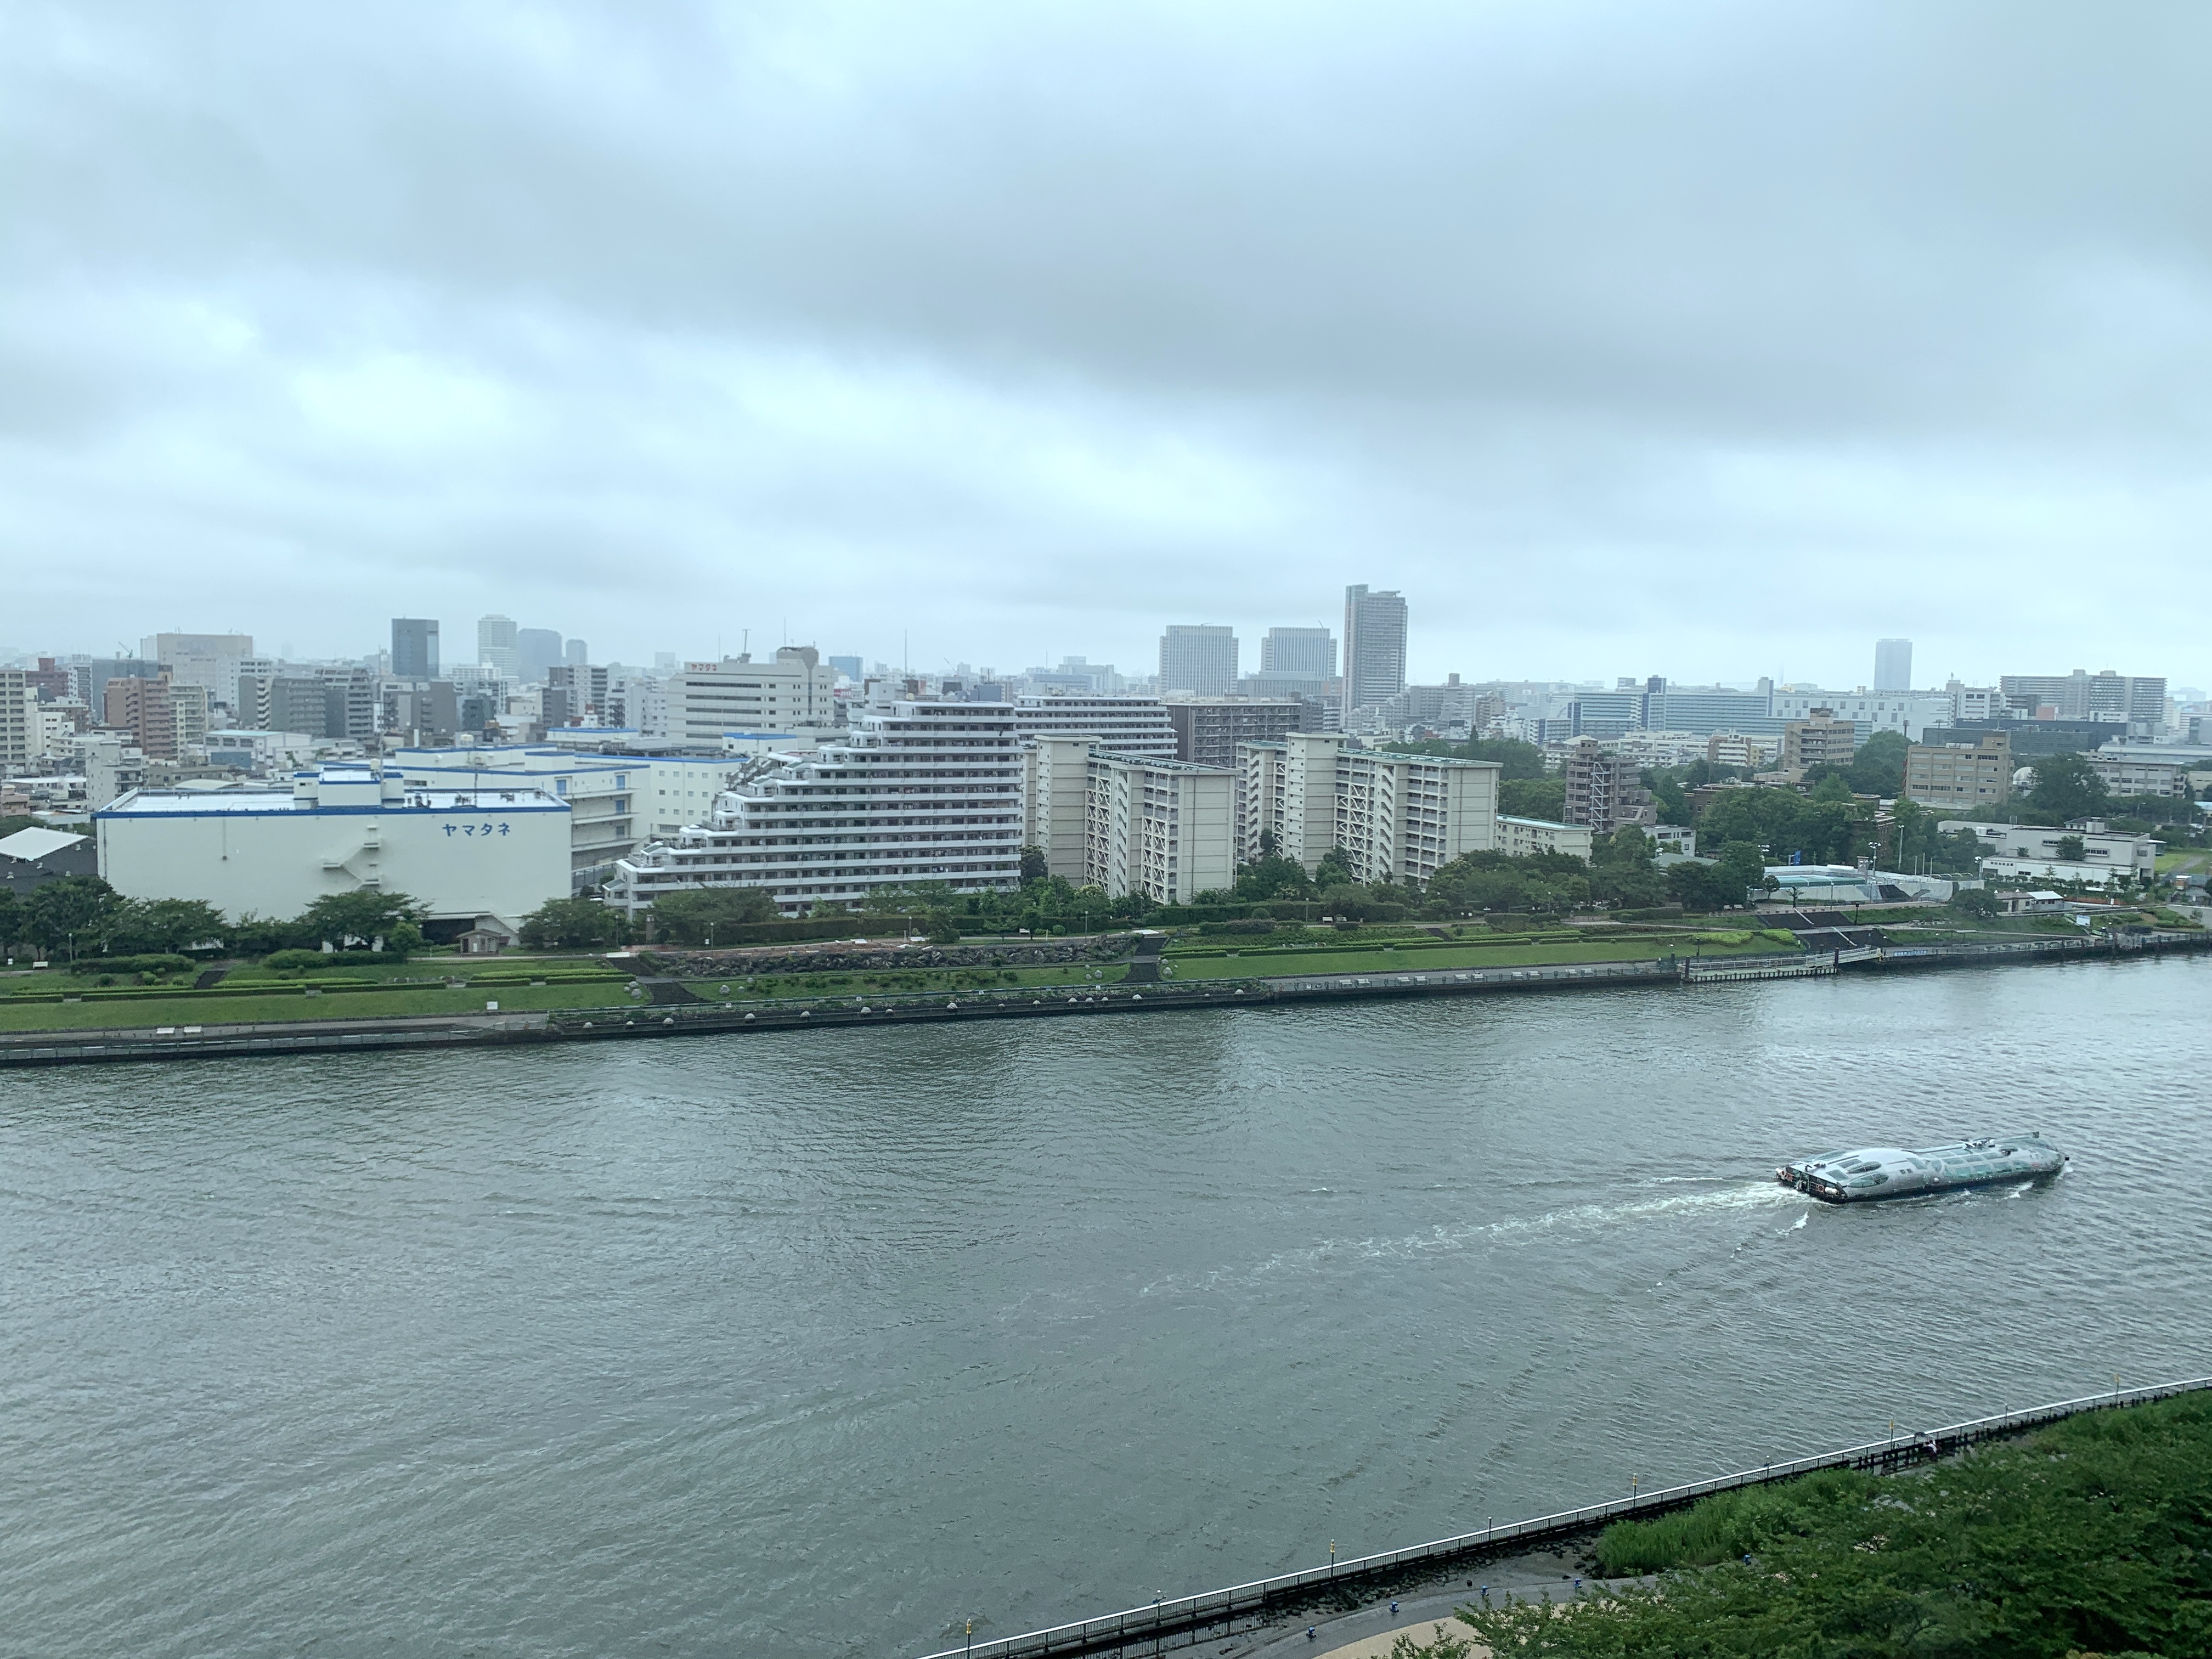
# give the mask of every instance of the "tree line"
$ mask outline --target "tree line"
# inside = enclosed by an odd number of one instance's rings
[[[48,882],[23,895],[0,889],[0,944],[10,947],[27,944],[71,963],[100,957],[215,953],[234,957],[259,957],[289,949],[348,948],[380,943],[385,950],[403,955],[422,945],[417,903],[404,894],[365,890],[320,896],[289,921],[246,916],[231,922],[214,906],[197,900],[128,898],[99,876],[72,876]]]

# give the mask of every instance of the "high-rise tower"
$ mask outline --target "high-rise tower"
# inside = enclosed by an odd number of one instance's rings
[[[1407,605],[1398,591],[1372,592],[1364,584],[1346,586],[1344,635],[1345,703],[1348,710],[1382,703],[1404,690],[1407,683]]]
[[[436,678],[439,672],[439,623],[434,619],[394,618],[391,623],[392,674],[399,678],[426,681]]]
[[[1906,639],[1883,639],[1876,642],[1873,690],[1879,691],[1905,691],[1912,689],[1912,642]]]

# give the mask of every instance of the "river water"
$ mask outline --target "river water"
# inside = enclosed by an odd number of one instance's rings
[[[0,1653],[31,1655],[898,1655],[1035,1626],[1433,1536],[1785,1455],[2107,1387],[2212,1370],[2206,1184],[2212,1161],[2212,961],[2193,959],[1746,985],[659,1042],[511,1053],[309,1057],[0,1075]],[[2047,1131],[2075,1160],[2057,1184],[1841,1211],[1817,1207],[1766,1178],[1783,1156],[1871,1139],[1912,1143],[2004,1127]]]

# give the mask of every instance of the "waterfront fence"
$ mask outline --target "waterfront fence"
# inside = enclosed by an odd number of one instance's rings
[[[2140,1404],[2212,1388],[2212,1376],[2112,1391],[1974,1419],[1936,1430],[1911,1431],[1823,1454],[1765,1463],[1755,1468],[1473,1531],[1396,1550],[1352,1559],[1030,1632],[938,1650],[924,1659],[1079,1659],[1079,1656],[1120,1655],[1134,1644],[1151,1652],[1214,1640],[1306,1610],[1332,1606],[1347,1611],[1391,1589],[1484,1560],[1553,1546],[1594,1533],[1607,1524],[1676,1510],[1714,1493],[1843,1467],[1887,1472],[1945,1456],[1979,1442],[2015,1435],[2088,1411]]]

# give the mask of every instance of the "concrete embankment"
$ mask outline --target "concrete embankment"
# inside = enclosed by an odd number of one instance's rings
[[[2111,958],[2212,949],[2212,935],[2165,933],[2117,941],[2056,939],[1766,956],[1698,957],[1528,967],[1460,968],[1201,981],[1158,980],[1157,945],[1132,963],[1128,979],[1107,986],[1048,990],[1000,988],[702,1002],[659,997],[660,983],[641,982],[635,1006],[543,1012],[35,1032],[0,1036],[0,1068],[76,1063],[434,1047],[472,1047],[902,1024],[1076,1017],[1243,1006],[1763,980],[1863,972]]]

